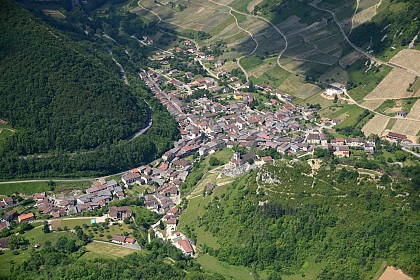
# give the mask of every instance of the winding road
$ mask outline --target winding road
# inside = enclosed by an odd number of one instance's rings
[[[374,61],[379,64],[383,64],[388,66],[392,68],[399,68],[420,78],[420,74],[413,70],[393,63],[383,61],[379,59],[360,48],[350,41],[344,30],[335,13],[334,12],[327,9],[321,8],[316,5],[317,4],[311,3],[307,3],[311,6],[318,10],[326,12],[332,15],[334,22],[336,23],[340,30],[344,38],[350,46],[356,50],[358,52],[364,55],[373,61]]]

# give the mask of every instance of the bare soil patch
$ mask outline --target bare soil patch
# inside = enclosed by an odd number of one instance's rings
[[[379,279],[380,280],[413,280],[413,278],[403,273],[402,270],[396,268],[392,266],[388,266],[384,273],[383,273]]]

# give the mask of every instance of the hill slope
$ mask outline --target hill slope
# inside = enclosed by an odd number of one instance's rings
[[[0,86],[0,118],[5,120],[18,132],[5,143],[4,154],[15,153],[21,155],[49,152],[53,150],[74,151],[93,148],[103,144],[109,144],[126,137],[144,126],[147,118],[146,104],[137,100],[129,87],[124,85],[116,72],[110,70],[113,66],[112,60],[99,59],[96,46],[89,41],[77,42],[32,16],[30,13],[6,0],[2,0],[0,16]]]
[[[305,262],[310,262],[311,266],[322,268],[318,279],[370,279],[383,260],[399,266],[414,276],[418,276],[420,272],[418,264],[419,229],[418,206],[416,199],[418,192],[406,177],[408,173],[398,174],[390,180],[387,176],[378,180],[351,170],[332,171],[329,166],[321,167],[312,178],[311,168],[305,162],[279,161],[274,166],[270,165],[243,177],[228,186],[219,186],[211,196],[197,197],[190,201],[185,213],[181,217],[180,225],[186,233],[193,237],[202,250],[232,265],[244,265],[262,271],[281,275],[307,273]],[[409,196],[397,195],[409,192]]]

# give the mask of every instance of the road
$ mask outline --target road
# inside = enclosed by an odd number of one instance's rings
[[[416,76],[420,77],[420,74],[413,70],[393,63],[383,61],[379,59],[360,48],[350,41],[344,30],[341,25],[341,24],[337,18],[336,14],[332,11],[322,8],[318,7],[316,4],[312,3],[307,3],[316,9],[326,12],[332,15],[333,17],[334,22],[336,23],[340,30],[344,38],[350,46],[356,50],[358,52],[364,55],[379,64],[383,64],[388,66],[392,68],[399,68]]]
[[[142,135],[147,132],[150,127],[151,127],[153,123],[152,112],[153,112],[149,104],[145,101],[147,105],[147,126],[134,134],[126,139],[129,141],[133,141],[136,138]]]
[[[420,154],[417,153],[405,147],[402,147],[402,151],[403,150],[413,155],[418,158],[420,158]]]

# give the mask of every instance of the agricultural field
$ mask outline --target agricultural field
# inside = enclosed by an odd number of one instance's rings
[[[382,103],[383,105],[384,100],[380,99],[373,99],[371,100],[366,100],[361,103],[361,105],[366,107],[370,109],[370,110],[374,110],[378,108]]]
[[[411,280],[414,278],[407,276],[409,275],[404,274],[402,270],[391,266],[388,266],[384,273],[379,277],[379,280]]]
[[[389,120],[389,118],[381,115],[376,115],[371,119],[363,126],[362,130],[366,137],[372,134],[381,135],[387,126],[387,124]]]
[[[394,68],[389,73],[378,85],[373,91],[364,98],[364,100],[379,99],[397,99],[415,96],[417,96],[420,92],[408,92],[407,90],[411,83],[415,82],[415,75],[408,73],[403,70],[398,68]]]
[[[396,65],[408,68],[417,73],[420,73],[420,63],[419,65],[420,57],[420,52],[419,50],[409,49],[404,49],[397,53],[390,61],[390,63],[392,63]]]
[[[355,51],[352,52],[342,57],[339,61],[339,65],[344,69],[348,66],[352,65],[352,64],[364,55],[359,52]]]
[[[301,99],[306,99],[316,94],[321,92],[321,90],[318,86],[308,83],[305,82],[303,78],[293,75],[289,74],[287,78],[278,88],[279,89],[286,93],[290,94]]]
[[[418,99],[414,104],[409,112],[409,115],[408,113],[407,118],[418,119],[420,119],[420,99]]]
[[[407,135],[408,138],[414,142],[417,142],[417,137],[415,136],[419,133],[420,129],[420,121],[412,121],[408,119],[397,119],[394,125],[391,129],[392,132],[394,132]]]
[[[360,11],[355,14],[352,20],[352,27],[354,28],[362,24],[371,20],[376,14],[377,10],[377,6],[376,5],[367,8]]]

